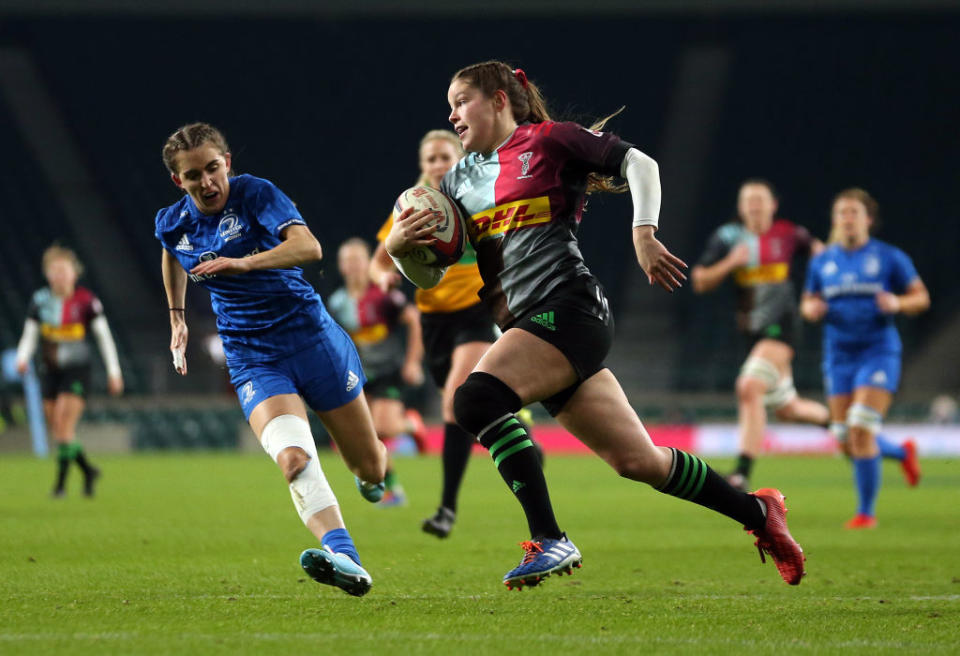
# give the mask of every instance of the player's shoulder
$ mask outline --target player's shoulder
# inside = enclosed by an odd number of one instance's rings
[[[31,297],[31,301],[35,304],[38,305],[42,304],[47,301],[52,297],[52,292],[49,287],[45,286],[38,289],[34,291]]]
[[[180,200],[158,211],[155,219],[156,233],[162,233],[169,232],[177,228],[183,220],[191,214],[192,208],[188,195],[184,195]]]
[[[74,295],[75,299],[81,302],[92,302],[97,296],[89,289],[83,286],[75,286]]]
[[[835,259],[841,249],[840,245],[836,243],[832,243],[827,245],[820,253],[810,258],[810,267],[815,268],[821,264]]]
[[[738,221],[730,221],[721,225],[714,230],[714,236],[727,244],[733,244],[739,241],[743,236],[746,230],[742,223]]]
[[[271,181],[248,174],[241,174],[230,179],[230,194],[232,198],[236,198],[241,200],[241,202],[257,198],[262,192],[274,193],[279,190]]]

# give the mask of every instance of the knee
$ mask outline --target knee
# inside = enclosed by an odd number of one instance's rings
[[[453,400],[453,411],[456,422],[465,430],[478,437],[485,428],[507,414],[515,412],[521,408],[521,399],[511,388],[493,375],[483,372],[475,372],[470,374],[465,382],[457,388]]]
[[[306,468],[310,460],[310,456],[300,447],[291,446],[284,449],[278,454],[276,461],[288,483],[292,483],[295,478]]]
[[[862,403],[855,403],[848,410],[847,414],[848,438],[850,445],[850,452],[853,457],[870,457],[875,455],[876,448],[874,436],[879,433],[882,426],[882,416],[880,412]]]
[[[743,376],[737,378],[735,390],[738,400],[742,403],[752,403],[760,401],[766,392],[766,388],[764,383],[754,378]]]
[[[655,446],[653,452],[639,451],[632,451],[625,453],[603,455],[604,459],[614,470],[619,476],[630,480],[655,485],[661,484],[666,476],[663,465]]]

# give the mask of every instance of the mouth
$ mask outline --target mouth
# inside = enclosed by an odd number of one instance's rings
[[[210,202],[215,200],[219,196],[219,192],[215,190],[207,192],[201,194],[202,199],[206,202]]]
[[[462,125],[455,127],[455,130],[459,137],[463,140],[464,133],[466,133],[469,127]]]

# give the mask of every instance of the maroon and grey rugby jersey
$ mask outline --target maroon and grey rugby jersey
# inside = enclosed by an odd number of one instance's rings
[[[544,122],[520,125],[506,141],[490,154],[469,153],[444,178],[440,189],[462,206],[469,236],[475,250],[484,285],[478,294],[490,307],[499,326],[505,328],[526,311],[547,297],[552,290],[564,282],[589,273],[578,247],[576,235],[582,215],[588,174],[592,172],[619,176],[622,162],[630,145],[613,134],[591,131],[575,123]]]

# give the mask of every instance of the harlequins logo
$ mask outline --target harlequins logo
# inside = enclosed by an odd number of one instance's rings
[[[530,161],[533,155],[532,151],[528,151],[520,154],[518,157],[521,163],[521,175],[516,178],[519,180],[532,178],[532,176],[528,174],[529,171]]]
[[[554,319],[554,311],[547,312],[535,315],[530,318],[531,321],[539,325],[552,331],[556,330]]]

